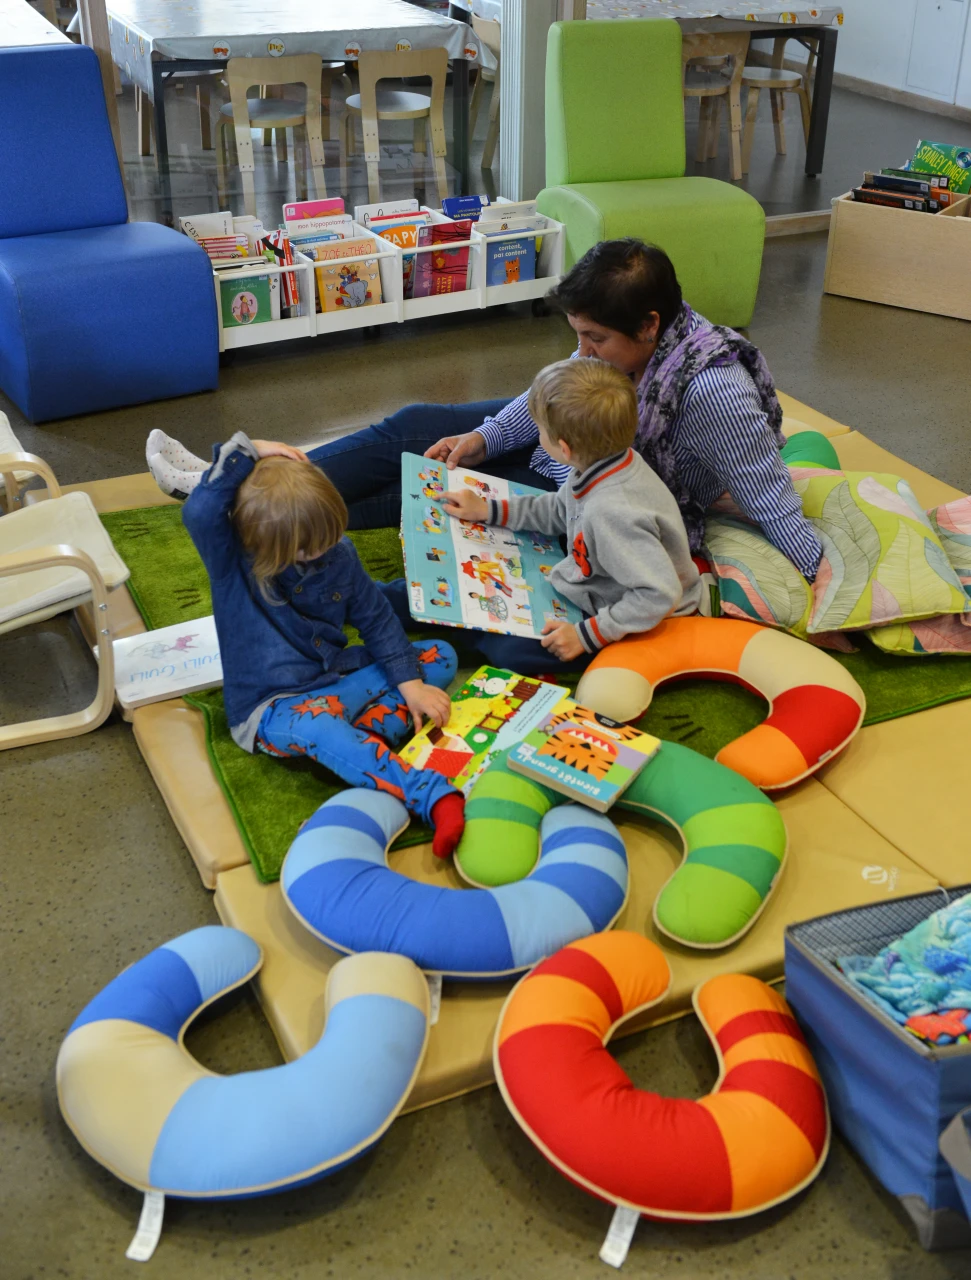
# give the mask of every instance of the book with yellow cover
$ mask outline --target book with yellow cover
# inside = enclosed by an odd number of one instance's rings
[[[349,263],[317,265],[315,269],[321,310],[327,312],[353,309],[358,307],[380,303],[382,296],[379,262],[377,257]]]
[[[565,697],[542,722],[509,752],[508,762],[510,769],[604,814],[626,789],[660,747],[660,740],[633,727],[616,722]]]
[[[499,752],[513,745],[545,718],[566,692],[563,687],[521,676],[507,670],[483,666],[478,669],[452,697],[450,717],[444,729],[428,722],[400,752],[401,757],[414,767],[434,770],[451,779],[455,786],[467,792],[473,782]]]

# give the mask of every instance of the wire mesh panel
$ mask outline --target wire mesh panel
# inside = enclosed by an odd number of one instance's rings
[[[874,956],[884,947],[953,901],[971,892],[971,884],[959,886],[846,910],[790,926],[786,931],[789,939],[818,959],[831,963],[846,955]]]

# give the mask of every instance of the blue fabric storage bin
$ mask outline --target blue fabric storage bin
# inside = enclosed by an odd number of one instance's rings
[[[806,1036],[826,1090],[833,1122],[885,1188],[899,1199],[915,1223],[920,1242],[927,1250],[971,1246],[971,1230],[956,1180],[937,1143],[954,1115],[971,1104],[971,1045],[934,1046],[921,1041],[891,1020],[835,967],[838,956],[874,954],[951,901],[971,891],[971,885],[850,909],[787,927],[785,939],[786,997]]]
[[[971,1220],[971,1107],[957,1114],[942,1134],[939,1144],[940,1151],[950,1167],[966,1213]]]

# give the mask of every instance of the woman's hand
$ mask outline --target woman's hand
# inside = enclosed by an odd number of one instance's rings
[[[454,518],[475,523],[482,523],[487,520],[489,513],[489,503],[468,490],[446,492],[439,501],[448,515]]]
[[[405,682],[398,686],[412,719],[416,733],[421,729],[424,715],[441,729],[447,722],[450,714],[451,702],[449,695],[443,690],[435,686],[427,684],[420,679]]]
[[[541,644],[559,660],[563,662],[570,661],[578,657],[585,652],[575,625],[563,622],[547,622],[542,631]]]
[[[299,449],[281,442],[277,442],[258,440],[251,440],[253,445],[261,459],[272,456],[281,456],[295,461],[310,462],[305,453]]]
[[[423,456],[439,461],[445,461],[448,468],[453,469],[459,464],[469,467],[473,467],[486,460],[486,440],[477,430],[463,435],[443,438],[427,450]]]

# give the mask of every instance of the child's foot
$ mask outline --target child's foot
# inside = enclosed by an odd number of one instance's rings
[[[178,442],[156,428],[150,434],[146,443],[146,457],[150,472],[164,493],[183,500],[195,489],[208,465],[204,460],[192,454]]]
[[[465,798],[461,793],[456,791],[442,797],[432,808],[431,816],[434,827],[432,850],[434,855],[440,858],[446,858],[453,853],[463,834],[465,822],[464,816]]]

